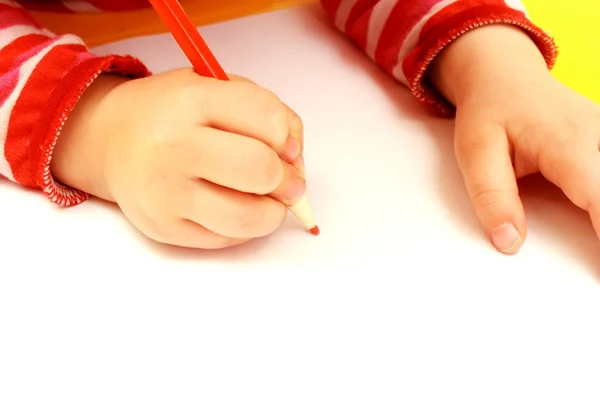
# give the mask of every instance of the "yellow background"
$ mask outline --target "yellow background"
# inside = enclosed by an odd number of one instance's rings
[[[600,61],[598,41],[600,37],[600,0],[523,0],[533,21],[554,36],[560,49],[558,62],[553,72],[559,80],[600,104]],[[122,38],[159,32],[164,32],[164,28],[151,9],[127,13],[92,15],[75,15],[65,20],[64,16],[48,13],[34,13],[35,18],[56,33],[75,33],[81,36],[90,47]],[[313,2],[317,0],[180,0],[197,26],[243,16]]]
[[[600,104],[600,48],[598,44],[600,37],[600,0],[523,0],[532,20],[555,37],[560,52],[557,64],[553,72],[556,77],[569,86]]]

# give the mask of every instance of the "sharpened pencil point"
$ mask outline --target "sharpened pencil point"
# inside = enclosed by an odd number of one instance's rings
[[[310,208],[307,201],[306,196],[302,196],[302,198],[295,204],[288,209],[301,221],[304,226],[305,230],[310,232],[314,235],[319,235],[320,231],[315,220],[314,219]]]

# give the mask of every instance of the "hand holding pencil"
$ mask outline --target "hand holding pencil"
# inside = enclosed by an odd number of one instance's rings
[[[191,248],[216,249],[229,247],[271,234],[281,225],[290,210],[303,222],[307,230],[318,233],[304,196],[306,188],[302,164],[303,135],[301,119],[273,93],[244,78],[227,76],[218,70],[205,71],[209,78],[187,68],[136,79],[112,74],[101,74],[85,91],[66,121],[54,151],[51,167],[53,177],[63,184],[117,204],[131,223],[148,238],[162,243]]]
[[[202,76],[214,78],[225,81],[230,80],[195,27],[177,0],[150,0],[151,4],[192,64],[196,72]],[[290,125],[290,130],[283,141],[283,132],[279,132],[279,138],[275,140],[255,137],[271,147],[278,152],[284,162],[287,162],[302,170],[304,176],[304,168],[302,158],[302,124],[300,118],[287,106],[287,120]],[[275,194],[275,198],[279,198],[305,226],[313,235],[318,235],[320,231],[314,220],[308,203],[304,195],[297,199],[282,197]],[[271,110],[264,110],[264,118],[272,118]],[[288,169],[287,165],[284,170]]]

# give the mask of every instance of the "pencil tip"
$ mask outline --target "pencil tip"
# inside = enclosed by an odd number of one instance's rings
[[[319,230],[318,226],[316,226],[314,227],[309,230],[310,232],[311,233],[316,236],[320,234],[320,230]]]

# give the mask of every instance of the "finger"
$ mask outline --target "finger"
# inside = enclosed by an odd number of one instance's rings
[[[540,157],[540,170],[547,179],[559,187],[572,202],[580,208],[589,212],[596,234],[600,239],[600,157],[597,140],[591,136],[574,141],[569,141],[553,146]]]
[[[457,159],[476,213],[489,239],[498,251],[509,254],[514,253],[521,247],[526,235],[526,226],[523,206],[519,197],[517,184],[511,160],[509,143],[504,130],[500,127],[474,123],[473,121],[457,121],[456,148]]]
[[[593,139],[580,138],[579,140],[567,140],[550,146],[540,157],[540,171],[548,180],[558,186],[575,205],[587,211],[599,196],[600,172],[600,157],[597,140]]]
[[[187,191],[175,201],[180,205],[182,212],[182,217],[190,220],[221,236],[232,238],[255,238],[265,236],[276,230],[284,220],[287,210],[284,204],[268,196],[261,196],[240,192],[205,181],[194,181],[191,189]]]
[[[577,150],[568,153],[571,155],[564,158],[570,159],[570,162],[557,164],[555,168],[561,168],[560,172],[557,172],[558,178],[558,185],[567,197],[577,206],[589,212],[591,221],[597,236],[600,240],[600,155],[594,147],[590,146],[585,149]]]
[[[292,160],[285,160],[291,162],[293,166],[297,168],[301,171],[303,176],[305,175],[304,158],[303,159],[304,147],[304,128],[302,120],[287,104],[284,104],[286,108],[288,113],[288,117],[290,132],[290,136],[294,138],[298,142],[300,146],[300,153],[296,159]]]
[[[279,186],[274,191],[270,193],[271,197],[279,201],[287,206],[293,206],[299,201],[306,190],[306,182],[301,171],[297,168],[289,164],[282,162],[284,177]]]
[[[155,235],[152,239],[161,243],[182,247],[210,250],[217,249],[221,249],[242,244],[251,240],[250,238],[232,238],[219,235],[192,221],[184,219],[180,219],[169,227],[159,235]]]
[[[181,146],[182,150],[172,162],[179,162],[181,166],[192,179],[202,178],[218,185],[242,192],[263,195],[271,194],[286,205],[292,205],[297,202],[306,189],[306,183],[300,170],[281,160],[273,150],[258,140],[211,128],[202,128],[195,132],[188,133],[187,145]]]
[[[297,122],[290,120],[288,109],[275,94],[253,83],[240,81],[223,82],[215,80],[205,81],[204,85],[199,88],[195,98],[200,99],[198,106],[200,115],[205,119],[201,123],[222,130],[232,132],[259,140],[275,150],[282,159],[288,162],[292,162],[301,154],[301,144],[291,133],[289,124]],[[210,90],[211,95],[206,97],[206,89]]]
[[[302,157],[304,146],[303,123],[301,119],[297,113],[291,109],[288,105],[284,103],[284,105],[287,109],[290,127],[290,135],[295,138],[300,144],[301,150],[301,154],[299,158]],[[235,81],[249,83],[257,85],[254,81],[248,78],[233,74],[228,75],[232,81]],[[304,168],[303,160],[294,163],[292,164],[298,167]]]
[[[194,179],[202,178],[221,186],[243,192],[264,195],[271,193],[280,186],[285,177],[284,163],[272,149],[262,142],[248,137],[212,128],[203,127],[183,135],[187,145],[183,146],[177,158],[188,175]]]

